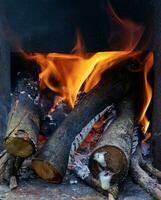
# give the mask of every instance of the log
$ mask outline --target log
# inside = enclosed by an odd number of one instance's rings
[[[119,115],[117,118],[103,134],[102,138],[101,139],[92,153],[89,160],[89,168],[94,177],[99,179],[102,184],[102,188],[103,186],[105,188],[104,184],[104,180],[106,181],[107,187],[108,188],[113,184],[121,184],[122,182],[125,178],[128,172],[131,154],[132,139],[134,124],[134,109],[133,104],[131,99],[124,99],[119,105]],[[111,179],[105,180],[105,177],[111,177]]]
[[[71,145],[78,133],[80,133],[83,128],[99,113],[103,110],[109,105],[113,103],[118,103],[123,97],[127,91],[127,86],[129,82],[128,79],[129,75],[126,70],[121,68],[117,68],[110,71],[102,79],[96,87],[83,97],[73,110],[70,113],[67,118],[63,121],[61,125],[52,136],[44,146],[38,153],[32,162],[32,167],[35,172],[43,179],[49,182],[56,183],[60,183],[62,180],[66,172]]]
[[[9,46],[5,40],[3,38],[1,34],[1,20],[0,22],[0,82],[1,80],[0,89],[0,142],[0,150],[1,152],[4,148],[4,140],[7,123],[7,118],[9,109],[10,91],[10,54],[10,50]]]
[[[39,115],[39,107],[37,102],[38,96],[38,89],[37,82],[34,81],[30,76],[30,75],[25,74],[27,75],[19,75],[22,76],[18,78],[18,82],[13,95],[13,101],[11,106],[11,110],[9,116],[5,141],[5,145],[7,150],[11,155],[16,156],[22,157],[24,158],[30,156],[35,152],[36,148],[37,141],[37,137],[39,133],[40,126]]]
[[[106,196],[108,196],[109,199],[109,194],[111,194],[114,199],[117,199],[118,197],[119,190],[117,186],[118,185],[115,185],[107,190],[105,190],[102,188],[100,183],[98,179],[97,181],[96,177],[95,179],[91,173],[84,179],[84,180],[86,184],[92,187],[97,191]]]
[[[132,154],[131,163],[131,175],[135,182],[139,184],[140,186],[154,197],[154,199],[156,199],[160,200],[161,198],[161,184],[158,183],[157,178],[160,178],[161,174],[161,172],[154,168],[151,164],[146,162],[148,161],[143,159],[140,146],[137,146],[137,148],[133,155]],[[154,179],[152,175],[156,176],[154,177]]]
[[[41,134],[42,134],[48,137],[59,127],[62,122],[67,116],[70,111],[71,111],[65,102],[61,101],[55,108],[50,108],[54,105],[50,105],[52,106],[48,109],[48,112],[44,114],[42,119],[41,120],[41,125],[40,130]],[[44,109],[44,107],[41,108]],[[52,103],[54,102],[53,100]]]
[[[110,194],[115,198],[113,199],[117,199],[118,197],[119,190],[118,189],[118,185],[116,185],[116,184],[111,187],[107,188],[102,188],[102,186],[100,180],[99,180],[93,176],[91,172],[89,170],[87,165],[83,165],[78,167],[77,166],[74,170],[74,173],[82,180],[88,185],[93,188],[97,191],[106,196],[108,196],[108,194]]]
[[[6,181],[9,185],[10,189],[13,189],[17,187],[17,182],[16,178],[18,174],[18,172],[21,166],[23,161],[24,161],[23,158],[15,157],[11,155],[5,150],[1,152],[0,157],[0,182]]]

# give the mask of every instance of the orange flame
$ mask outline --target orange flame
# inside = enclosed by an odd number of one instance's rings
[[[154,61],[154,56],[152,52],[150,52],[146,58],[145,60],[144,69],[144,93],[145,93],[144,97],[143,108],[139,118],[138,123],[140,123],[144,129],[144,133],[146,133],[148,129],[150,123],[146,115],[146,112],[151,101],[152,97],[152,88],[148,81],[148,76],[149,72],[153,65]]]
[[[39,64],[40,68],[40,72],[39,76],[40,82],[40,88],[44,89],[46,87],[59,94],[62,98],[64,100],[73,108],[78,94],[84,82],[85,82],[84,91],[87,92],[91,89],[100,81],[102,73],[106,70],[110,68],[116,63],[121,60],[131,57],[134,53],[127,51],[119,51],[117,52],[99,52],[87,57],[74,54],[52,53],[48,53],[47,55],[40,53],[36,53],[26,54],[24,57],[35,60]]]
[[[60,97],[65,101],[72,107],[74,107],[77,96],[80,90],[87,92],[90,90],[99,82],[104,71],[110,68],[119,61],[123,59],[127,59],[138,54],[133,52],[133,51],[137,45],[142,35],[143,31],[143,27],[134,23],[129,20],[124,20],[119,18],[114,11],[110,5],[112,17],[113,20],[117,21],[118,26],[120,30],[123,30],[119,41],[120,47],[116,49],[121,51],[102,52],[94,53],[93,54],[85,52],[85,50],[80,33],[78,31],[77,36],[76,44],[75,46],[70,54],[58,53],[50,53],[46,54],[40,53],[28,53],[22,52],[25,58],[36,61],[40,67],[40,75],[39,73],[40,87],[41,89],[48,88],[54,92],[59,94]],[[146,111],[146,107],[143,115],[144,116]]]

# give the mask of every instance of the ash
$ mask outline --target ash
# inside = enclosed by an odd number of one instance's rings
[[[77,136],[72,144],[68,165],[68,170],[75,173],[75,174],[83,180],[87,177],[89,176],[90,172],[88,165],[89,158],[94,148],[95,148],[103,133],[110,125],[116,117],[117,115],[114,105],[111,105],[106,108],[87,124]],[[95,123],[100,122],[98,121],[102,120],[102,123],[100,127],[94,127]]]
[[[25,178],[25,180],[32,179],[33,179],[37,177],[33,171],[31,165],[32,158],[31,157],[27,159],[26,158],[22,165],[19,171],[19,174],[18,175],[20,180],[24,180]]]

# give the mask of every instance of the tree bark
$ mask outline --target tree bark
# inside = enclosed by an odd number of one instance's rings
[[[12,189],[13,189],[17,187],[18,185],[17,186],[17,181],[16,179],[18,171],[20,168],[23,161],[23,159],[18,157],[15,157],[11,155],[5,150],[1,152],[0,157],[0,182],[6,181],[9,185],[11,190]]]
[[[39,119],[39,107],[36,101],[38,97],[38,90],[37,83],[35,83],[33,79],[25,75],[25,77],[17,78],[19,79],[15,90],[13,96],[13,100],[9,117],[5,141],[6,148],[9,153],[15,156],[23,157],[27,157],[31,155],[35,152],[37,143],[37,137],[39,133],[40,124]]]
[[[161,198],[161,186],[158,182],[156,178],[160,178],[161,174],[161,172],[155,169],[152,165],[147,163],[147,159],[146,161],[143,159],[140,147],[139,145],[136,150],[132,156],[131,161],[131,175],[135,182],[139,184],[140,186],[154,197],[154,199],[156,199],[160,200]],[[152,175],[156,176],[155,177],[154,179]]]
[[[113,173],[114,173],[111,180],[112,183],[120,183],[125,179],[128,172],[128,171],[131,155],[132,137],[134,125],[134,107],[132,101],[132,99],[124,99],[119,105],[119,112],[120,112],[118,117],[103,134],[103,135],[100,141],[97,146],[94,150],[89,160],[89,168],[94,177],[99,177],[99,174],[103,171],[109,171]],[[104,156],[101,159],[100,156]]]
[[[71,145],[78,133],[80,133],[83,128],[99,113],[103,110],[109,105],[113,103],[118,103],[123,97],[127,91],[128,83],[129,83],[128,78],[128,74],[124,69],[122,70],[117,68],[117,69],[109,71],[107,75],[102,79],[98,85],[85,96],[71,112],[61,125],[52,136],[49,140],[39,152],[32,162],[32,166],[35,172],[42,178],[47,181],[55,183],[61,182],[64,175],[65,175],[68,162]]]

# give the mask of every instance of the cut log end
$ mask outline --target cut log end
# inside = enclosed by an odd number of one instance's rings
[[[128,164],[126,156],[122,150],[115,146],[106,145],[106,146],[101,147],[95,151],[93,153],[89,161],[89,166],[90,170],[95,177],[99,177],[98,176],[100,172],[100,166],[99,162],[94,159],[94,156],[98,153],[104,153],[104,158],[106,165],[106,169],[107,169],[114,173],[114,174],[111,181],[113,183],[117,183],[121,181],[127,172],[128,169],[127,168]]]
[[[7,138],[5,142],[6,148],[6,149],[11,155],[24,158],[31,156],[34,152],[35,150],[34,146],[32,142],[29,138],[23,139],[25,138],[14,137],[11,137]]]
[[[11,108],[8,119],[8,123],[6,132],[5,143],[6,148],[8,152],[12,155],[16,157],[21,157],[23,158],[31,156],[35,151],[36,149],[37,139],[39,134],[40,128],[40,107],[37,101],[38,101],[39,95],[38,85],[30,74],[24,72],[17,77],[16,86],[13,91],[12,99]]]
[[[36,173],[36,174],[44,180],[51,183],[61,183],[62,181],[62,177],[60,173],[48,162],[43,160],[37,159],[33,159],[32,162],[32,168]]]
[[[105,179],[109,179],[109,186],[116,184],[121,185],[127,176],[130,161],[131,149],[132,140],[131,140],[133,132],[134,117],[133,102],[131,97],[126,97],[119,105],[119,112],[118,116],[110,126],[107,130],[105,130],[101,138],[93,152],[90,157],[89,162],[89,168],[91,172],[95,178],[99,178],[101,181],[101,176],[103,172],[103,178]]]

